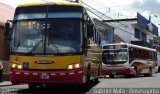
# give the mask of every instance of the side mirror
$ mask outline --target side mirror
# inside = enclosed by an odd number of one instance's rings
[[[5,24],[5,36],[9,36],[10,24],[11,23],[7,22]]]
[[[87,37],[93,37],[93,24],[87,24]]]

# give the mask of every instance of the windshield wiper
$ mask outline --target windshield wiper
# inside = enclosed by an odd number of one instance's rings
[[[39,40],[33,48],[29,51],[28,52],[27,54],[32,54],[32,53],[42,42],[42,40]]]
[[[61,52],[55,43],[51,41],[48,42],[51,43],[53,47],[54,47],[57,52],[57,53],[61,53]]]

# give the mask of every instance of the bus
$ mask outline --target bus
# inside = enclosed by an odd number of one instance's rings
[[[157,53],[158,65],[158,72],[160,72],[160,53],[159,49],[157,49]]]
[[[85,9],[81,4],[73,2],[53,2],[41,3],[32,3],[20,5],[16,8],[14,18],[12,22],[12,30],[8,36],[10,36],[10,54],[9,59],[10,65],[10,79],[13,84],[19,84],[24,83],[28,84],[29,88],[35,88],[38,86],[52,84],[81,84],[85,85],[91,82],[98,82],[101,70],[102,62],[102,48],[100,45],[101,39],[101,35]],[[11,24],[8,22],[4,24],[6,32],[9,32],[9,28]]]
[[[129,77],[137,77],[138,75],[151,76],[152,76],[152,74],[157,72],[158,71],[157,60],[157,53],[155,49],[153,49],[136,45],[125,43],[115,43],[113,44],[108,44],[103,46],[103,54],[102,58],[103,58],[102,70],[102,74],[105,75],[109,75],[110,78],[113,78],[115,74],[116,75],[125,75]]]

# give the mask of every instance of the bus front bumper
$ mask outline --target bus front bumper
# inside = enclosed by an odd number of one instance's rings
[[[42,71],[37,70],[39,71],[33,70],[21,70],[14,69],[10,70],[10,79],[13,85],[14,84],[20,84],[24,83],[31,84],[83,84],[83,73],[82,69],[68,70],[61,70],[49,71],[45,70],[45,71],[40,70]]]
[[[109,74],[118,75],[122,75],[133,74],[134,70],[134,68],[130,68],[118,67],[107,67],[103,68],[101,72],[102,72],[102,75],[111,75]]]

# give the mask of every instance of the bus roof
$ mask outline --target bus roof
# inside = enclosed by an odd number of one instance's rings
[[[83,7],[82,4],[73,2],[61,1],[63,2],[35,2],[23,4],[22,4],[17,7],[22,7],[35,6],[48,5],[61,5],[72,6],[76,6]]]
[[[129,47],[137,48],[146,50],[155,51],[156,53],[156,49],[154,49],[150,48],[137,45],[126,43],[115,43],[111,44],[102,45],[104,46],[115,45],[125,45]]]

